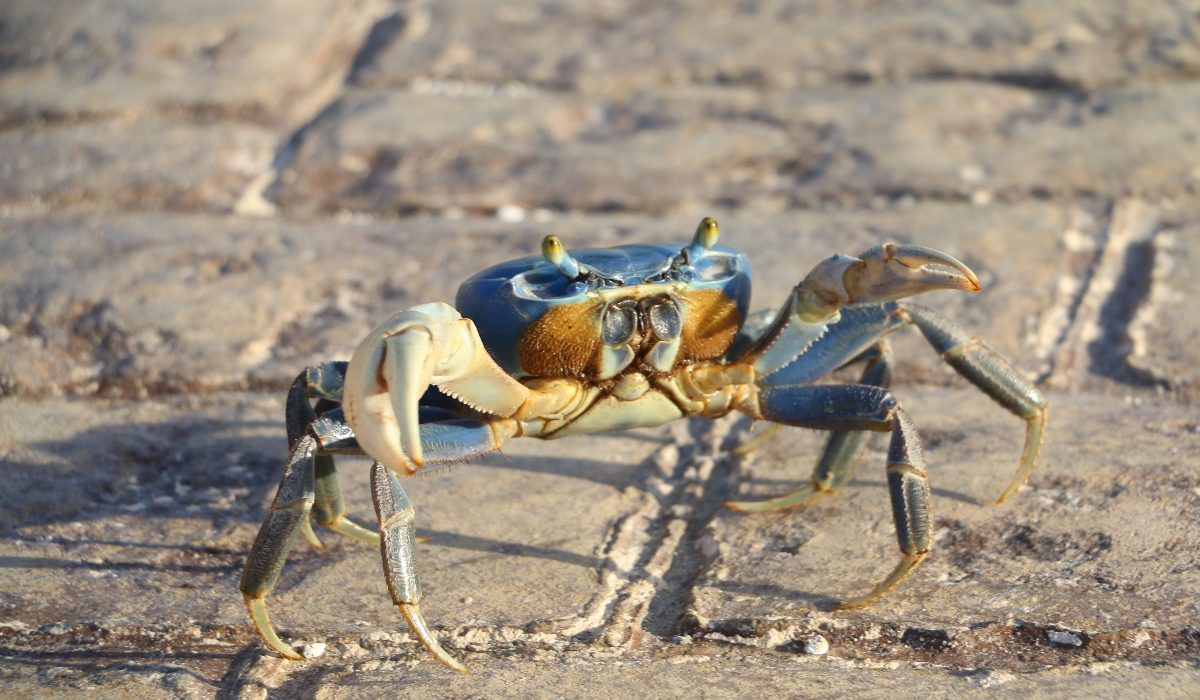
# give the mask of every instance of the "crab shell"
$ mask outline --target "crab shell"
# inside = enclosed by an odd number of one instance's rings
[[[475,275],[460,286],[455,305],[461,315],[474,321],[488,354],[512,377],[579,377],[601,381],[614,377],[641,356],[640,372],[668,374],[675,365],[723,358],[747,316],[751,291],[749,258],[734,249],[712,246],[690,264],[679,268],[679,244],[635,244],[611,248],[572,250],[573,257],[587,274],[588,282],[569,278],[541,255],[501,263]],[[627,342],[608,343],[620,339],[626,325],[633,331]]]

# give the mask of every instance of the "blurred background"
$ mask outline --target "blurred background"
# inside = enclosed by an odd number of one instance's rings
[[[1195,662],[1195,595],[1177,592],[1200,569],[1196,415],[1200,282],[1189,264],[1200,259],[1200,8],[1198,0],[691,1],[283,0],[7,0],[0,4],[0,463],[8,485],[0,499],[0,674],[13,692],[52,682],[65,695],[92,688],[198,697],[318,683],[317,671],[272,666],[247,630],[234,584],[283,460],[282,391],[306,364],[347,357],[370,328],[399,308],[453,298],[458,283],[490,264],[535,253],[551,232],[570,248],[688,239],[703,215],[720,220],[723,244],[748,252],[755,270],[755,310],[775,306],[818,260],[891,240],[937,247],[968,263],[984,284],[979,295],[936,294],[922,300],[983,337],[1049,393],[1054,407],[1043,465],[1018,503],[989,509],[1017,460],[1020,428],[944,366],[916,334],[897,336],[897,383],[941,472],[944,556],[895,608],[918,617],[897,623],[884,608],[849,620],[865,640],[897,625],[895,646],[833,647],[831,654],[929,663],[945,647],[904,636],[911,625],[938,630],[1024,615],[1041,649],[961,657],[953,668],[1028,670],[1110,659]],[[778,493],[801,484],[820,439],[797,434],[758,457],[711,470],[726,432],[693,427],[513,450],[511,459],[418,481],[412,492],[432,533],[429,574],[443,606],[428,614],[479,657],[535,648],[560,660],[596,654],[595,638],[624,655],[686,634],[737,636],[735,620],[782,616],[796,629],[816,630],[829,593],[875,582],[894,551],[880,474],[857,505],[761,521],[718,514],[719,500],[737,492]],[[356,637],[363,629],[403,629],[375,584],[376,555],[336,541],[324,560],[304,549],[296,576],[281,582],[281,629],[327,641],[344,659],[381,658],[380,674],[421,658],[406,639]],[[608,548],[635,513],[650,525],[623,565]],[[1027,586],[1018,598],[962,596],[964,579]],[[355,587],[348,613],[305,608]],[[618,608],[641,586],[655,591],[639,614]],[[1045,643],[1049,624],[1064,625],[1081,645]],[[353,678],[358,661],[336,661],[320,678]],[[1089,634],[1113,634],[1109,652],[1086,651]],[[674,553],[663,571],[647,569],[657,550]],[[876,550],[846,554],[867,531]],[[1026,690],[1047,693],[1058,677],[1044,676]],[[669,512],[688,504],[673,540]],[[948,680],[914,673],[907,688]],[[707,463],[698,493],[687,469]],[[1200,681],[1166,675],[1163,689]],[[157,655],[149,671],[129,651]],[[365,490],[352,505],[369,521]],[[537,664],[512,677],[542,679]]]
[[[1185,273],[1200,181],[1200,6],[1193,2],[524,2],[267,2],[261,3],[13,2],[0,9],[0,204],[3,220],[0,391],[12,395],[69,393],[125,396],[203,388],[282,387],[304,363],[347,353],[368,327],[397,307],[451,297],[458,281],[491,262],[529,252],[538,235],[557,231],[574,247],[659,236],[684,240],[701,215],[720,215],[728,244],[748,250],[760,270],[756,307],[773,305],[815,260],[889,238],[942,246],[990,276],[985,295],[1013,297],[963,320],[990,324],[986,335],[1038,380],[1095,387],[1090,374],[1122,384],[1187,394],[1197,319],[1157,311],[1195,292]],[[1112,214],[1130,200],[1133,230],[1111,231]],[[816,250],[794,244],[807,234],[819,238]]]

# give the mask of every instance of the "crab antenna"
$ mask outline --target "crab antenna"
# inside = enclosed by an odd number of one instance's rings
[[[547,235],[542,243],[542,253],[546,260],[558,267],[563,274],[572,279],[578,277],[580,269],[579,265],[566,251],[560,240],[555,235]]]
[[[687,252],[689,260],[696,260],[704,254],[704,252],[715,245],[718,239],[719,233],[719,227],[716,221],[711,217],[705,217],[700,223],[697,229],[692,243],[685,248]]]

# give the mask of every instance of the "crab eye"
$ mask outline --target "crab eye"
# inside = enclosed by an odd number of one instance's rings
[[[669,341],[675,339],[680,335],[682,327],[682,320],[678,308],[671,300],[667,299],[655,304],[649,308],[649,320],[654,333],[660,340]]]
[[[613,346],[625,343],[632,337],[636,324],[636,311],[632,308],[617,306],[609,306],[605,311],[602,323],[602,339],[605,344]]]

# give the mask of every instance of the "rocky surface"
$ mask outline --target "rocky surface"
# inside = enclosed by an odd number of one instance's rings
[[[1023,696],[1188,697],[1200,686],[1197,377],[1200,287],[1189,270],[1200,239],[1200,6],[1193,2],[650,3],[484,2],[127,3],[6,2],[0,13],[0,459],[9,486],[0,497],[0,690],[21,697],[725,696],[1014,692]],[[878,605],[838,613],[832,603],[874,585],[896,558],[878,437],[857,476],[839,495],[785,514],[733,514],[720,501],[781,494],[804,485],[822,436],[790,429],[748,456],[730,452],[757,429],[735,418],[547,443],[516,440],[491,457],[407,482],[418,513],[427,616],[446,646],[476,672],[456,677],[422,652],[387,599],[376,552],[326,532],[324,553],[298,543],[269,605],[282,634],[314,658],[298,664],[268,654],[250,626],[235,585],[285,456],[282,391],[307,363],[346,358],[371,326],[398,308],[452,297],[459,282],[491,263],[534,253],[550,232],[574,246],[686,240],[701,215],[720,219],[723,242],[746,251],[755,265],[754,309],[775,306],[818,260],[890,240],[934,246],[962,259],[980,275],[982,293],[923,297],[1003,353],[1047,391],[1052,407],[1043,456],[1027,487],[1000,506],[992,505],[1016,466],[1022,426],[946,368],[915,332],[896,335],[896,392],[922,431],[931,473],[937,529],[935,553]],[[351,515],[372,520],[363,460],[342,460]]]

